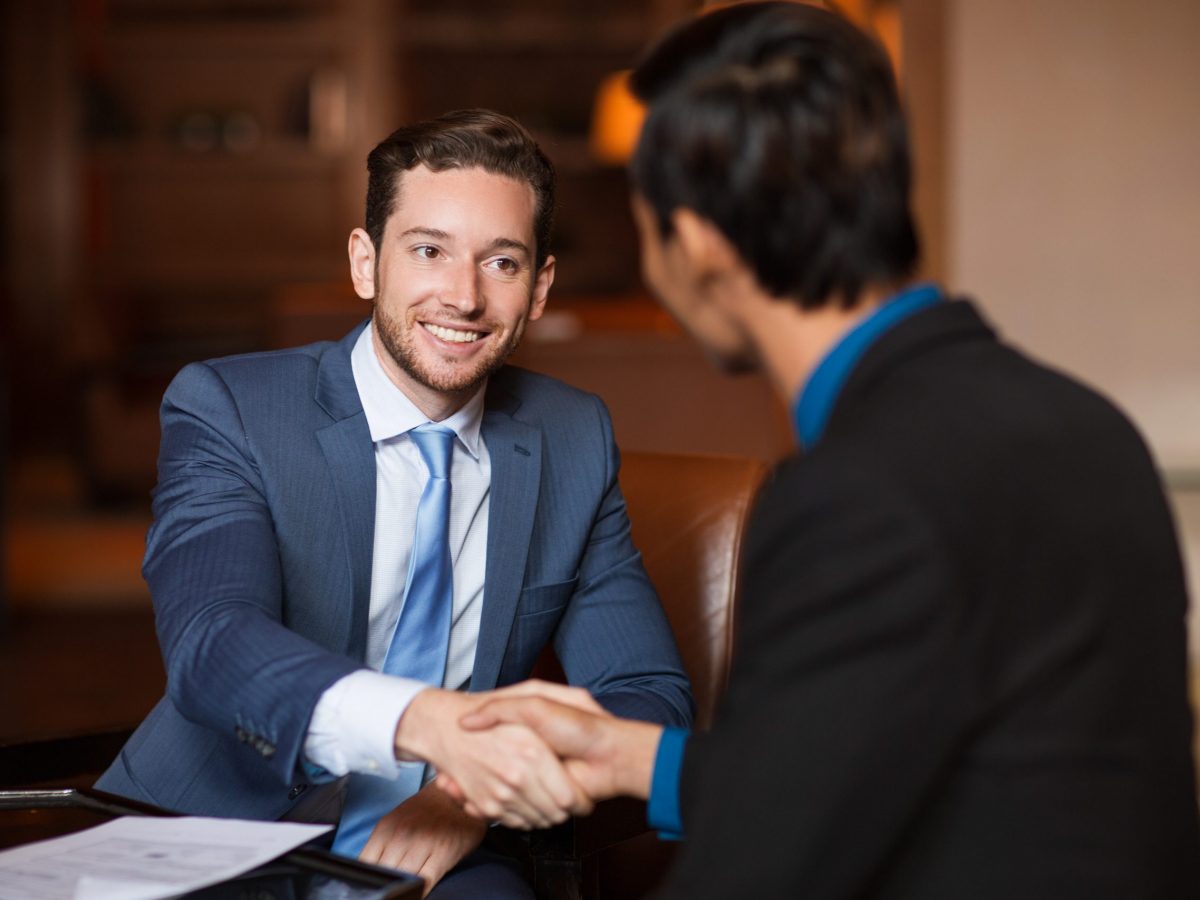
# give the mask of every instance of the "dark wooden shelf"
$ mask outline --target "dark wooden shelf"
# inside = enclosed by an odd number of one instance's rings
[[[530,12],[520,12],[496,16],[450,12],[410,15],[400,19],[398,36],[402,51],[414,47],[459,50],[475,50],[485,46],[488,50],[556,52],[560,53],[635,51],[645,43],[647,31],[645,16],[636,14],[598,15],[584,19],[546,16]]]
[[[341,158],[334,154],[320,152],[303,139],[265,139],[255,148],[240,153],[217,149],[210,151],[188,151],[164,140],[144,139],[99,142],[86,148],[85,159],[90,163],[125,178],[146,179],[196,178],[231,179],[297,178],[304,179],[335,174]]]
[[[332,44],[350,37],[344,22],[335,15],[323,14],[276,20],[243,19],[160,21],[118,23],[111,26],[105,43],[114,55],[127,59],[143,59],[159,57],[194,59],[197,64],[211,65],[214,58],[233,55],[260,58],[284,56],[324,56]]]

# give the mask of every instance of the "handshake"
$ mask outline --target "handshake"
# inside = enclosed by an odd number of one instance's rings
[[[525,829],[550,827],[573,815],[590,814],[595,801],[621,794],[647,799],[662,726],[614,717],[600,707],[584,689],[533,680],[485,693],[469,694],[430,688],[417,695],[399,722],[394,743],[398,760],[425,760],[438,769],[437,786],[476,818]]]

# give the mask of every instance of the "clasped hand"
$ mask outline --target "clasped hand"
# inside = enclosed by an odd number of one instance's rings
[[[561,822],[569,815],[589,814],[595,801],[619,795],[647,798],[662,727],[652,724],[616,718],[604,711],[584,690],[538,681],[530,681],[481,695],[455,695],[448,713],[459,712],[453,728],[439,734],[438,758],[420,753],[438,767],[437,786],[477,818],[499,821],[513,828],[540,828]]]
[[[473,720],[471,716],[491,704],[535,698],[597,719],[608,716],[585,691],[545,682],[531,681],[483,694],[470,694],[434,689],[424,691],[413,700],[395,732],[398,758],[425,759],[439,771],[439,785],[473,816],[517,828],[544,828],[563,821],[570,815],[586,815],[593,807],[592,794],[567,762],[529,724],[510,714],[507,721],[491,714]],[[506,713],[503,704],[492,712]]]

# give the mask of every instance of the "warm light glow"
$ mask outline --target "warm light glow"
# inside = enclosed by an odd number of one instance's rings
[[[900,9],[897,0],[795,0],[803,4],[836,11],[851,21],[860,28],[875,36],[884,46],[892,62],[898,78],[901,72],[901,58],[902,38]],[[702,14],[724,7],[736,5],[745,0],[706,0],[701,9]]]
[[[617,72],[607,76],[598,88],[594,105],[590,139],[590,149],[594,158],[605,165],[621,165],[627,162],[631,156],[637,140],[645,114],[644,106],[634,97],[629,88],[629,71]]]
[[[873,35],[882,43],[890,58],[898,78],[901,72],[902,27],[899,6],[896,0],[833,0],[825,5],[836,10],[853,22],[860,28]]]
[[[605,165],[625,165],[631,157],[645,116],[645,109],[629,89],[629,70],[622,70],[607,76],[596,91],[589,142],[590,151],[594,159]],[[880,40],[892,61],[898,77],[901,70],[902,27],[899,7],[896,0],[834,0],[830,3],[819,0],[796,0],[801,3],[835,10]],[[702,15],[725,6],[736,5],[737,0],[719,0],[719,2],[706,2],[699,11]]]

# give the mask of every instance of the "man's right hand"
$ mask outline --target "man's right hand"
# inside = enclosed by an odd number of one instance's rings
[[[396,730],[395,745],[398,759],[425,759],[456,783],[472,802],[471,814],[517,828],[542,828],[564,821],[570,814],[586,814],[592,810],[591,798],[569,777],[557,755],[529,728],[517,723],[500,723],[486,730],[465,731],[458,723],[489,695],[473,695],[431,688],[418,693],[402,716]],[[572,701],[585,705],[593,701],[572,697]]]

